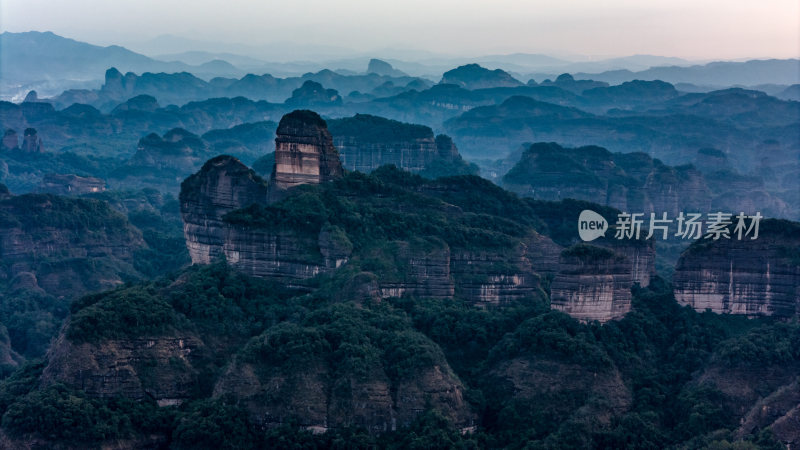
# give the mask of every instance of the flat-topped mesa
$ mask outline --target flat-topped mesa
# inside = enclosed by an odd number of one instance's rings
[[[302,184],[317,184],[339,178],[343,175],[343,169],[326,123],[317,113],[309,110],[297,110],[283,116],[276,131],[275,148],[275,164],[270,182],[271,185],[283,190]]]
[[[188,250],[194,264],[208,264],[217,257],[222,255],[223,247],[226,241],[226,228],[221,218],[227,213],[255,203],[265,204],[267,199],[267,184],[251,170],[237,159],[226,154],[214,158],[205,163],[199,172],[189,177],[182,183],[180,196],[181,212],[184,223],[184,233]]]
[[[383,165],[392,164],[401,169],[422,175],[428,178],[436,178],[441,176],[477,173],[477,169],[463,160],[451,138],[445,135],[435,136],[433,130],[426,126],[406,123],[366,114],[357,114],[352,117],[329,120],[328,125],[343,165],[346,169],[368,173]]]
[[[702,239],[694,243],[681,255],[673,276],[674,295],[679,304],[690,306],[698,311],[710,310],[716,313],[726,313],[753,316],[769,316],[790,317],[797,316],[800,311],[800,223],[783,220],[768,219],[761,221],[758,238],[744,237],[740,240],[731,232],[731,239],[722,238],[718,240]]]
[[[650,278],[655,272],[654,266],[655,250],[653,244],[637,241],[621,243],[597,242],[597,245],[579,244],[562,251],[559,261],[559,270],[551,285],[551,307],[582,321],[598,321],[602,323],[621,318],[630,311],[632,298],[631,289],[634,284],[648,286]]]

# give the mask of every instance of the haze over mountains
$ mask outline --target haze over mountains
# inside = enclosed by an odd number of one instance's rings
[[[177,40],[166,37],[143,48],[160,49],[157,54],[141,54],[119,46],[102,47],[77,41],[48,32],[0,33],[0,99],[19,99],[27,90],[35,89],[43,96],[55,95],[68,88],[97,87],[101,79],[98,75],[111,66],[123,72],[190,72],[201,78],[226,77],[239,77],[249,73],[269,73],[275,76],[295,76],[325,68],[337,70],[344,74],[360,73],[374,55],[354,56],[325,47],[300,49],[286,43],[260,50],[247,46],[231,47],[228,51],[178,50],[199,43],[189,40]],[[637,79],[693,84],[700,90],[736,85],[751,86],[767,84],[794,85],[800,76],[800,63],[796,60],[772,60],[711,63],[648,55],[640,55],[592,61],[567,59],[535,54],[488,55],[467,58],[436,55],[387,49],[383,58],[397,69],[411,75],[437,81],[440,74],[458,65],[477,63],[485,67],[503,69],[521,81],[553,79],[559,74],[568,72],[580,77],[615,83]],[[304,54],[305,58],[296,61],[276,57],[280,54]],[[242,50],[238,54],[229,50]]]
[[[0,447],[25,449],[424,448],[630,448],[779,449],[800,447],[800,221],[800,78],[797,59],[703,62],[644,55],[595,61],[530,54],[491,55],[466,59],[393,50],[374,57],[331,47],[283,43],[264,48],[219,45],[187,52],[189,42],[166,37],[151,42],[147,56],[117,46],[98,47],[44,32],[0,34]],[[684,214],[701,216],[700,231],[711,232],[714,212],[732,217],[717,227],[719,240],[682,232]],[[586,210],[602,218],[604,235],[587,243],[579,230]],[[643,216],[641,235],[624,238],[623,212]],[[671,225],[646,238],[648,217]],[[279,57],[288,54],[322,55],[313,63]]]

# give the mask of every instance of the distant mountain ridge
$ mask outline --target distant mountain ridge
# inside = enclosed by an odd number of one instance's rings
[[[800,82],[800,59],[766,59],[741,62],[718,61],[702,65],[684,66],[675,65],[652,67],[648,69],[634,72],[626,69],[606,71],[599,73],[587,73],[583,72],[573,73],[574,78],[589,79],[615,84],[633,80],[641,80],[652,81],[657,80],[673,83],[688,83],[703,86],[721,87],[726,86],[754,86],[762,84],[768,84],[791,85]],[[553,74],[539,73],[530,75],[535,79],[552,78]]]
[[[306,61],[272,62],[253,56],[219,50],[168,52],[170,48],[162,48],[159,56],[147,56],[117,45],[103,47],[59,36],[51,32],[30,31],[21,33],[4,32],[0,37],[0,99],[19,101],[30,90],[37,90],[41,97],[51,97],[67,89],[98,87],[104,70],[114,66],[123,73],[187,72],[207,80],[217,77],[238,78],[248,73],[290,77],[333,68],[340,74],[360,74],[373,56],[358,53],[346,58],[339,52]],[[637,55],[593,61],[569,61],[539,54],[516,54],[467,57],[429,56],[415,61],[384,57],[380,61],[391,64],[393,72],[380,72],[384,75],[398,76],[402,73],[436,82],[440,74],[459,66],[478,64],[491,70],[498,69],[508,74],[509,82],[514,79],[524,82],[533,79],[540,83],[564,73],[570,73],[576,78],[616,84],[636,79],[659,80],[687,85],[687,90],[710,90],[721,87],[739,86],[777,85],[776,93],[800,81],[800,59],[756,60],[744,62],[717,62],[690,66],[692,62],[677,58],[649,55]],[[415,53],[393,51],[412,58]],[[243,46],[251,50],[258,48]],[[340,91],[344,95],[351,91]]]

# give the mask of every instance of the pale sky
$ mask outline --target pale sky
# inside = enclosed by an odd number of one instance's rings
[[[650,54],[697,59],[730,59],[750,57],[798,57],[800,53],[800,0],[407,0],[392,2],[352,0],[213,0],[0,0],[0,30],[17,32],[34,30],[47,31],[99,45],[132,44],[166,34],[202,40],[263,45],[273,42],[337,46],[364,52],[388,47],[420,50],[462,56],[523,52],[562,56],[573,54],[608,57],[636,54]]]

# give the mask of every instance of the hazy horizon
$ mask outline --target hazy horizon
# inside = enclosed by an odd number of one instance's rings
[[[401,55],[462,57],[518,53],[543,54],[566,59],[581,60],[647,54],[699,61],[754,58],[797,58],[800,54],[800,4],[794,0],[755,2],[713,0],[702,2],[656,0],[645,4],[630,0],[617,0],[603,6],[587,0],[571,2],[508,0],[491,4],[477,1],[409,1],[389,5],[353,0],[335,3],[307,0],[284,4],[231,0],[221,9],[212,1],[168,1],[108,2],[80,0],[58,5],[42,0],[4,0],[0,15],[0,32],[47,31],[97,45],[120,45],[151,56],[191,50],[228,51],[255,57],[277,55],[285,61],[324,57],[336,58],[368,53]],[[290,44],[281,54],[280,44]]]

